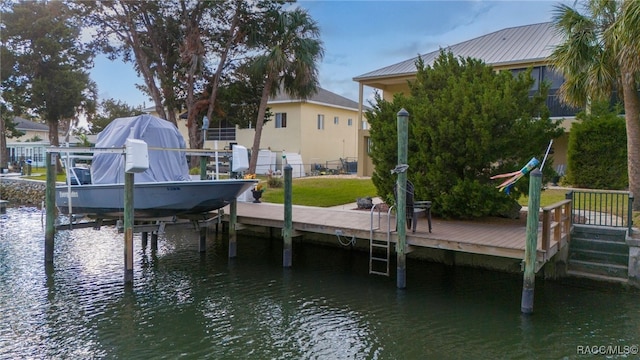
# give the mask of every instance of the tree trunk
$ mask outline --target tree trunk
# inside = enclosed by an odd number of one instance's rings
[[[58,133],[59,129],[57,120],[48,120],[49,134],[48,133],[49,141],[51,146],[59,147],[59,138]],[[61,157],[62,156],[58,156],[57,160],[56,169],[56,174],[62,174],[63,172]]]
[[[640,98],[635,86],[636,83],[632,72],[628,71],[626,67],[621,66],[622,74],[622,85],[626,124],[627,140],[628,168],[629,191],[635,196],[640,196]],[[640,199],[635,199],[633,206],[633,211],[640,211]]]
[[[254,138],[253,144],[251,150],[251,155],[249,164],[248,173],[255,174],[257,163],[258,154],[260,147],[261,135],[264,123],[264,119],[266,111],[267,105],[268,100],[272,85],[272,77],[268,76],[263,89],[257,117],[256,122]]]

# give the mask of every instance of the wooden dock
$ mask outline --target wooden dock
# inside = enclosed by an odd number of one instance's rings
[[[526,218],[516,220],[495,218],[472,221],[461,221],[433,219],[433,230],[429,232],[426,218],[419,218],[415,234],[409,229],[406,234],[407,245],[413,248],[417,247],[438,249],[524,260],[526,233]],[[390,220],[387,213],[373,213],[367,210],[356,210],[299,206],[293,206],[293,229],[298,236],[307,233],[315,233],[331,235],[340,234],[348,238],[386,240],[389,224],[395,231],[395,215]],[[536,272],[567,243],[570,230],[570,202],[564,201],[541,210]],[[237,211],[237,224],[277,228],[283,228],[284,214],[283,205],[268,203],[250,203],[238,202]],[[392,230],[390,238],[394,244],[397,240],[397,233]]]

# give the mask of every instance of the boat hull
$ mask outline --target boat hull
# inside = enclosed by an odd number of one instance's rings
[[[199,214],[222,208],[238,197],[242,193],[256,185],[257,180],[202,180],[200,181],[182,181],[135,183],[133,198],[135,217],[160,217]],[[56,187],[56,205],[63,214],[85,214],[99,218],[122,217],[124,210],[124,184],[97,184],[93,185],[82,185],[60,186]]]

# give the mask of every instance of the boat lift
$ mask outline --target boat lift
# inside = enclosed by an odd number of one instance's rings
[[[206,171],[207,157],[214,157],[217,165],[220,150],[148,147],[145,145],[133,144],[119,148],[73,147],[51,147],[46,149],[46,172],[47,176],[45,200],[46,216],[45,243],[45,263],[53,263],[55,230],[91,227],[97,229],[104,225],[115,225],[120,233],[124,233],[125,247],[125,264],[124,283],[133,283],[133,233],[138,232],[142,234],[142,244],[146,245],[148,233],[151,232],[152,247],[157,247],[157,234],[164,232],[165,226],[191,226],[200,232],[200,251],[204,253],[206,246],[206,234],[209,224],[216,222],[216,232],[223,216],[223,208],[217,211],[204,214],[177,216],[171,218],[141,219],[134,220],[133,211],[133,194],[134,172],[145,171],[144,160],[139,160],[140,156],[147,157],[148,168],[148,150],[177,151],[183,152],[186,156],[200,156],[201,179],[206,180],[207,176]],[[70,165],[69,161],[76,153],[109,153],[127,155],[139,158],[126,166],[124,190],[124,220],[112,218],[97,218],[93,221],[75,223],[75,217],[70,215],[68,224],[55,225],[56,193],[56,168],[59,154],[66,154],[67,170]],[[230,246],[235,244],[235,231],[230,231]],[[235,219],[235,200],[231,204],[232,219]],[[69,214],[71,214],[71,197],[69,199]],[[68,176],[67,185],[70,189],[71,183]],[[229,224],[231,229],[235,229],[235,224]],[[74,174],[76,181],[80,184],[78,177]],[[69,198],[72,191],[67,191]],[[230,257],[236,256],[230,252]]]

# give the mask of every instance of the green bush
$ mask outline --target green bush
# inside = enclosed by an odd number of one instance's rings
[[[393,204],[393,186],[397,177],[389,171],[397,166],[397,112],[404,107],[409,113],[408,178],[415,185],[415,198],[419,200],[432,200],[432,211],[439,216],[457,218],[472,218],[493,215],[501,216],[514,206],[521,194],[528,192],[528,177],[521,179],[507,193],[499,191],[494,187],[502,181],[489,179],[493,175],[512,172],[520,169],[535,155],[541,162],[550,140],[562,135],[559,123],[550,121],[545,103],[548,86],[542,83],[540,91],[530,96],[533,81],[528,70],[514,77],[509,71],[497,72],[480,60],[456,58],[450,53],[442,52],[431,67],[419,60],[416,64],[418,71],[414,82],[410,84],[410,95],[399,94],[391,101],[385,101],[378,94],[372,110],[366,113],[370,124],[371,156],[375,169],[372,179],[380,195]],[[553,172],[552,159],[548,159],[544,169],[549,179]]]
[[[277,177],[269,175],[267,178],[267,184],[269,188],[282,188],[284,183],[282,177]]]
[[[576,117],[583,121],[573,124],[569,138],[566,181],[575,187],[617,190],[628,188],[628,180],[626,134],[625,119],[617,115],[619,112],[617,108],[609,109],[607,103],[593,104],[591,114],[581,113]]]

